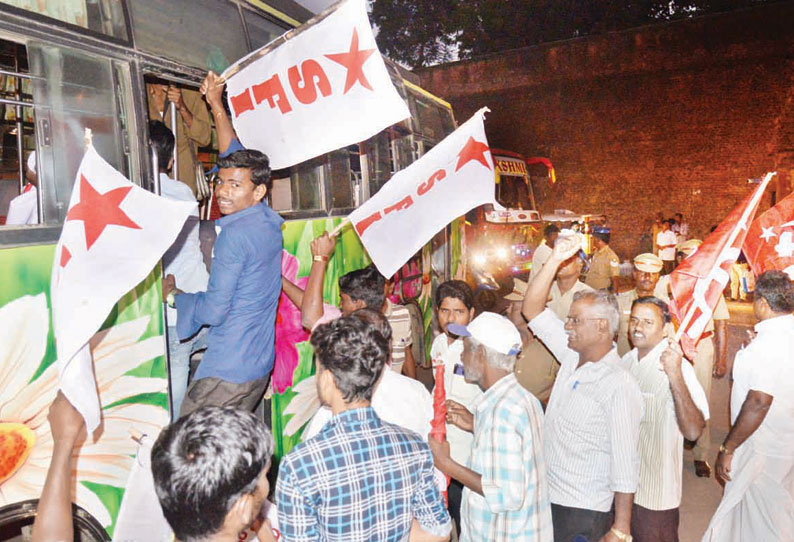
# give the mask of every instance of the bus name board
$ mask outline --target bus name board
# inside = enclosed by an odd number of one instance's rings
[[[498,172],[505,175],[526,176],[527,174],[526,163],[520,160],[499,157],[495,157],[496,168]]]

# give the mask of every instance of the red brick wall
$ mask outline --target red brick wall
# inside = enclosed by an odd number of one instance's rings
[[[791,190],[790,174],[794,165],[794,1],[749,10],[516,50],[476,60],[463,61],[420,70],[422,86],[451,102],[460,123],[482,106],[490,107],[486,125],[490,146],[513,150],[527,156],[546,155],[555,164],[558,181],[553,187],[542,181],[534,184],[541,212],[564,208],[583,213],[605,213],[613,230],[612,246],[623,260],[650,247],[650,226],[656,212],[683,213],[693,235],[703,238],[748,192],[747,177],[758,177],[777,167],[782,181],[770,187],[763,208],[768,207],[773,189],[781,196]]]

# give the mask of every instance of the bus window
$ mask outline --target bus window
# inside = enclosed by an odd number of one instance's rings
[[[405,168],[412,163],[416,159],[414,151],[413,141],[410,136],[404,136],[394,139],[391,143],[392,147],[391,151],[392,161],[392,173],[394,173]]]
[[[434,101],[430,98],[411,92],[411,97],[410,101],[413,105],[414,129],[422,135],[435,141],[439,141],[454,130],[454,123],[450,111]]]
[[[252,49],[256,50],[283,34],[287,29],[284,28],[257,14],[244,9],[243,13],[251,44]]]
[[[31,12],[102,34],[125,41],[129,39],[127,28],[124,18],[124,12],[121,0],[101,0],[97,1],[75,0],[42,1],[32,0],[0,0],[0,3]]]
[[[390,152],[390,144],[388,132],[384,131],[366,141],[361,144],[362,153],[366,155],[366,160],[369,189],[369,196],[371,197],[377,193],[384,184],[390,179],[392,171]]]
[[[327,166],[331,201],[330,210],[352,209],[356,207],[353,196],[353,185],[354,179],[351,168],[351,157],[349,152],[345,149],[329,153]]]
[[[187,65],[220,73],[232,63],[249,52],[238,8],[235,3],[212,0],[170,0],[166,2],[151,0],[135,0],[127,3],[132,16],[132,24],[136,47],[156,55],[166,57]]]
[[[323,187],[324,156],[301,163],[291,169],[291,188],[292,192],[291,203],[294,211],[308,211],[321,210],[325,209]]]
[[[37,224],[39,215],[38,191],[36,190],[35,163],[36,157],[32,152],[35,148],[34,121],[32,93],[25,45],[8,41],[0,40],[0,120],[0,224],[16,225]],[[32,170],[27,167],[28,161],[32,166]]]
[[[36,121],[36,140],[39,186],[41,197],[44,223],[55,225],[64,221],[75,176],[84,153],[84,128],[90,128],[93,133],[93,143],[99,154],[115,168],[134,182],[140,178],[131,174],[131,152],[136,152],[130,144],[128,134],[134,132],[126,123],[131,117],[129,110],[129,73],[125,64],[85,53],[67,47],[29,41],[28,52]]]
[[[529,210],[533,209],[526,178],[521,176],[507,175],[500,175],[500,180],[497,186],[497,201],[508,209],[516,209]]]

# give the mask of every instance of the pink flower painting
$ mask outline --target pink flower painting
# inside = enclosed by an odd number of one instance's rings
[[[308,340],[309,334],[302,326],[300,309],[282,292],[279,301],[276,320],[275,333],[275,363],[273,371],[273,386],[276,392],[281,393],[293,385],[293,373],[299,362],[298,343]],[[297,278],[299,263],[297,258],[285,250],[282,250],[282,275],[304,290],[309,277]]]

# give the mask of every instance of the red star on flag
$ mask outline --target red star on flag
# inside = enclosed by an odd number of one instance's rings
[[[70,252],[67,248],[66,246],[63,246],[61,250],[60,265],[62,268],[66,266],[72,257]]]
[[[375,49],[359,50],[359,40],[357,30],[354,28],[349,51],[345,53],[329,54],[324,55],[331,60],[338,63],[347,69],[344,93],[345,95],[357,81],[365,88],[369,90],[373,90],[366,77],[363,71],[363,65],[372,54],[374,53]]]
[[[90,250],[92,246],[101,235],[107,226],[114,225],[135,229],[142,229],[139,225],[132,221],[126,213],[120,209],[120,205],[132,188],[132,186],[113,189],[103,194],[99,194],[84,175],[80,175],[80,201],[71,208],[67,214],[66,221],[79,220],[84,222],[86,241],[86,249]]]
[[[492,169],[485,156],[485,153],[490,151],[489,147],[485,144],[476,140],[470,136],[463,148],[458,155],[458,160],[455,172],[459,170],[470,161],[475,160],[479,162],[487,168]]]

